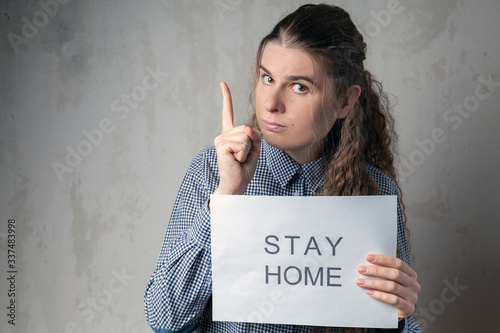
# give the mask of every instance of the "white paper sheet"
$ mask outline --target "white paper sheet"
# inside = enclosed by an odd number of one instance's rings
[[[341,327],[364,327],[397,328],[397,309],[370,297],[355,282],[360,275],[357,270],[359,265],[368,263],[365,258],[370,253],[395,255],[397,231],[397,196],[319,197],[220,196],[211,195],[211,208],[213,303],[213,320]]]

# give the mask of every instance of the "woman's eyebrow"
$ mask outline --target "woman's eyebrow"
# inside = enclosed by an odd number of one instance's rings
[[[290,81],[304,80],[305,81],[310,82],[312,85],[317,86],[317,85],[313,79],[307,76],[299,75],[292,75],[290,76],[286,76],[286,79]],[[270,74],[272,77],[272,73],[266,68],[262,65],[259,65],[260,70],[261,69],[268,74]]]

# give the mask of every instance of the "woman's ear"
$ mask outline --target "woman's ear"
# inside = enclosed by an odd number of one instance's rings
[[[341,119],[346,117],[348,113],[352,110],[358,99],[361,93],[361,87],[358,85],[351,85],[353,86],[349,87],[341,102],[340,108],[338,113],[337,118]]]

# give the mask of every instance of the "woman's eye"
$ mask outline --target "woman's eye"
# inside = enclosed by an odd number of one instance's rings
[[[271,84],[275,81],[268,75],[264,75],[263,78],[264,82],[267,84]]]
[[[296,83],[296,84],[293,85],[293,90],[298,93],[302,93],[307,92],[308,88],[304,85]]]

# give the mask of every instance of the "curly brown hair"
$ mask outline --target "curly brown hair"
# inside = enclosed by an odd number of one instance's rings
[[[343,196],[362,195],[378,195],[378,185],[371,179],[365,165],[370,164],[385,173],[397,184],[397,177],[394,165],[395,148],[397,138],[389,99],[382,86],[364,67],[363,63],[366,57],[366,43],[347,12],[338,7],[324,4],[317,5],[304,5],[282,19],[267,36],[263,38],[258,48],[253,86],[254,91],[259,78],[259,68],[265,46],[270,42],[285,46],[303,50],[310,54],[331,79],[333,84],[331,93],[339,101],[343,99],[351,86],[358,85],[361,89],[361,93],[355,105],[345,118],[336,120],[325,141],[323,152],[323,160],[325,164],[325,183],[318,194]],[[312,332],[367,332],[361,328],[324,328],[312,327]],[[258,130],[258,125],[254,105],[254,111],[248,125]],[[253,91],[249,99],[253,105],[255,98]]]

